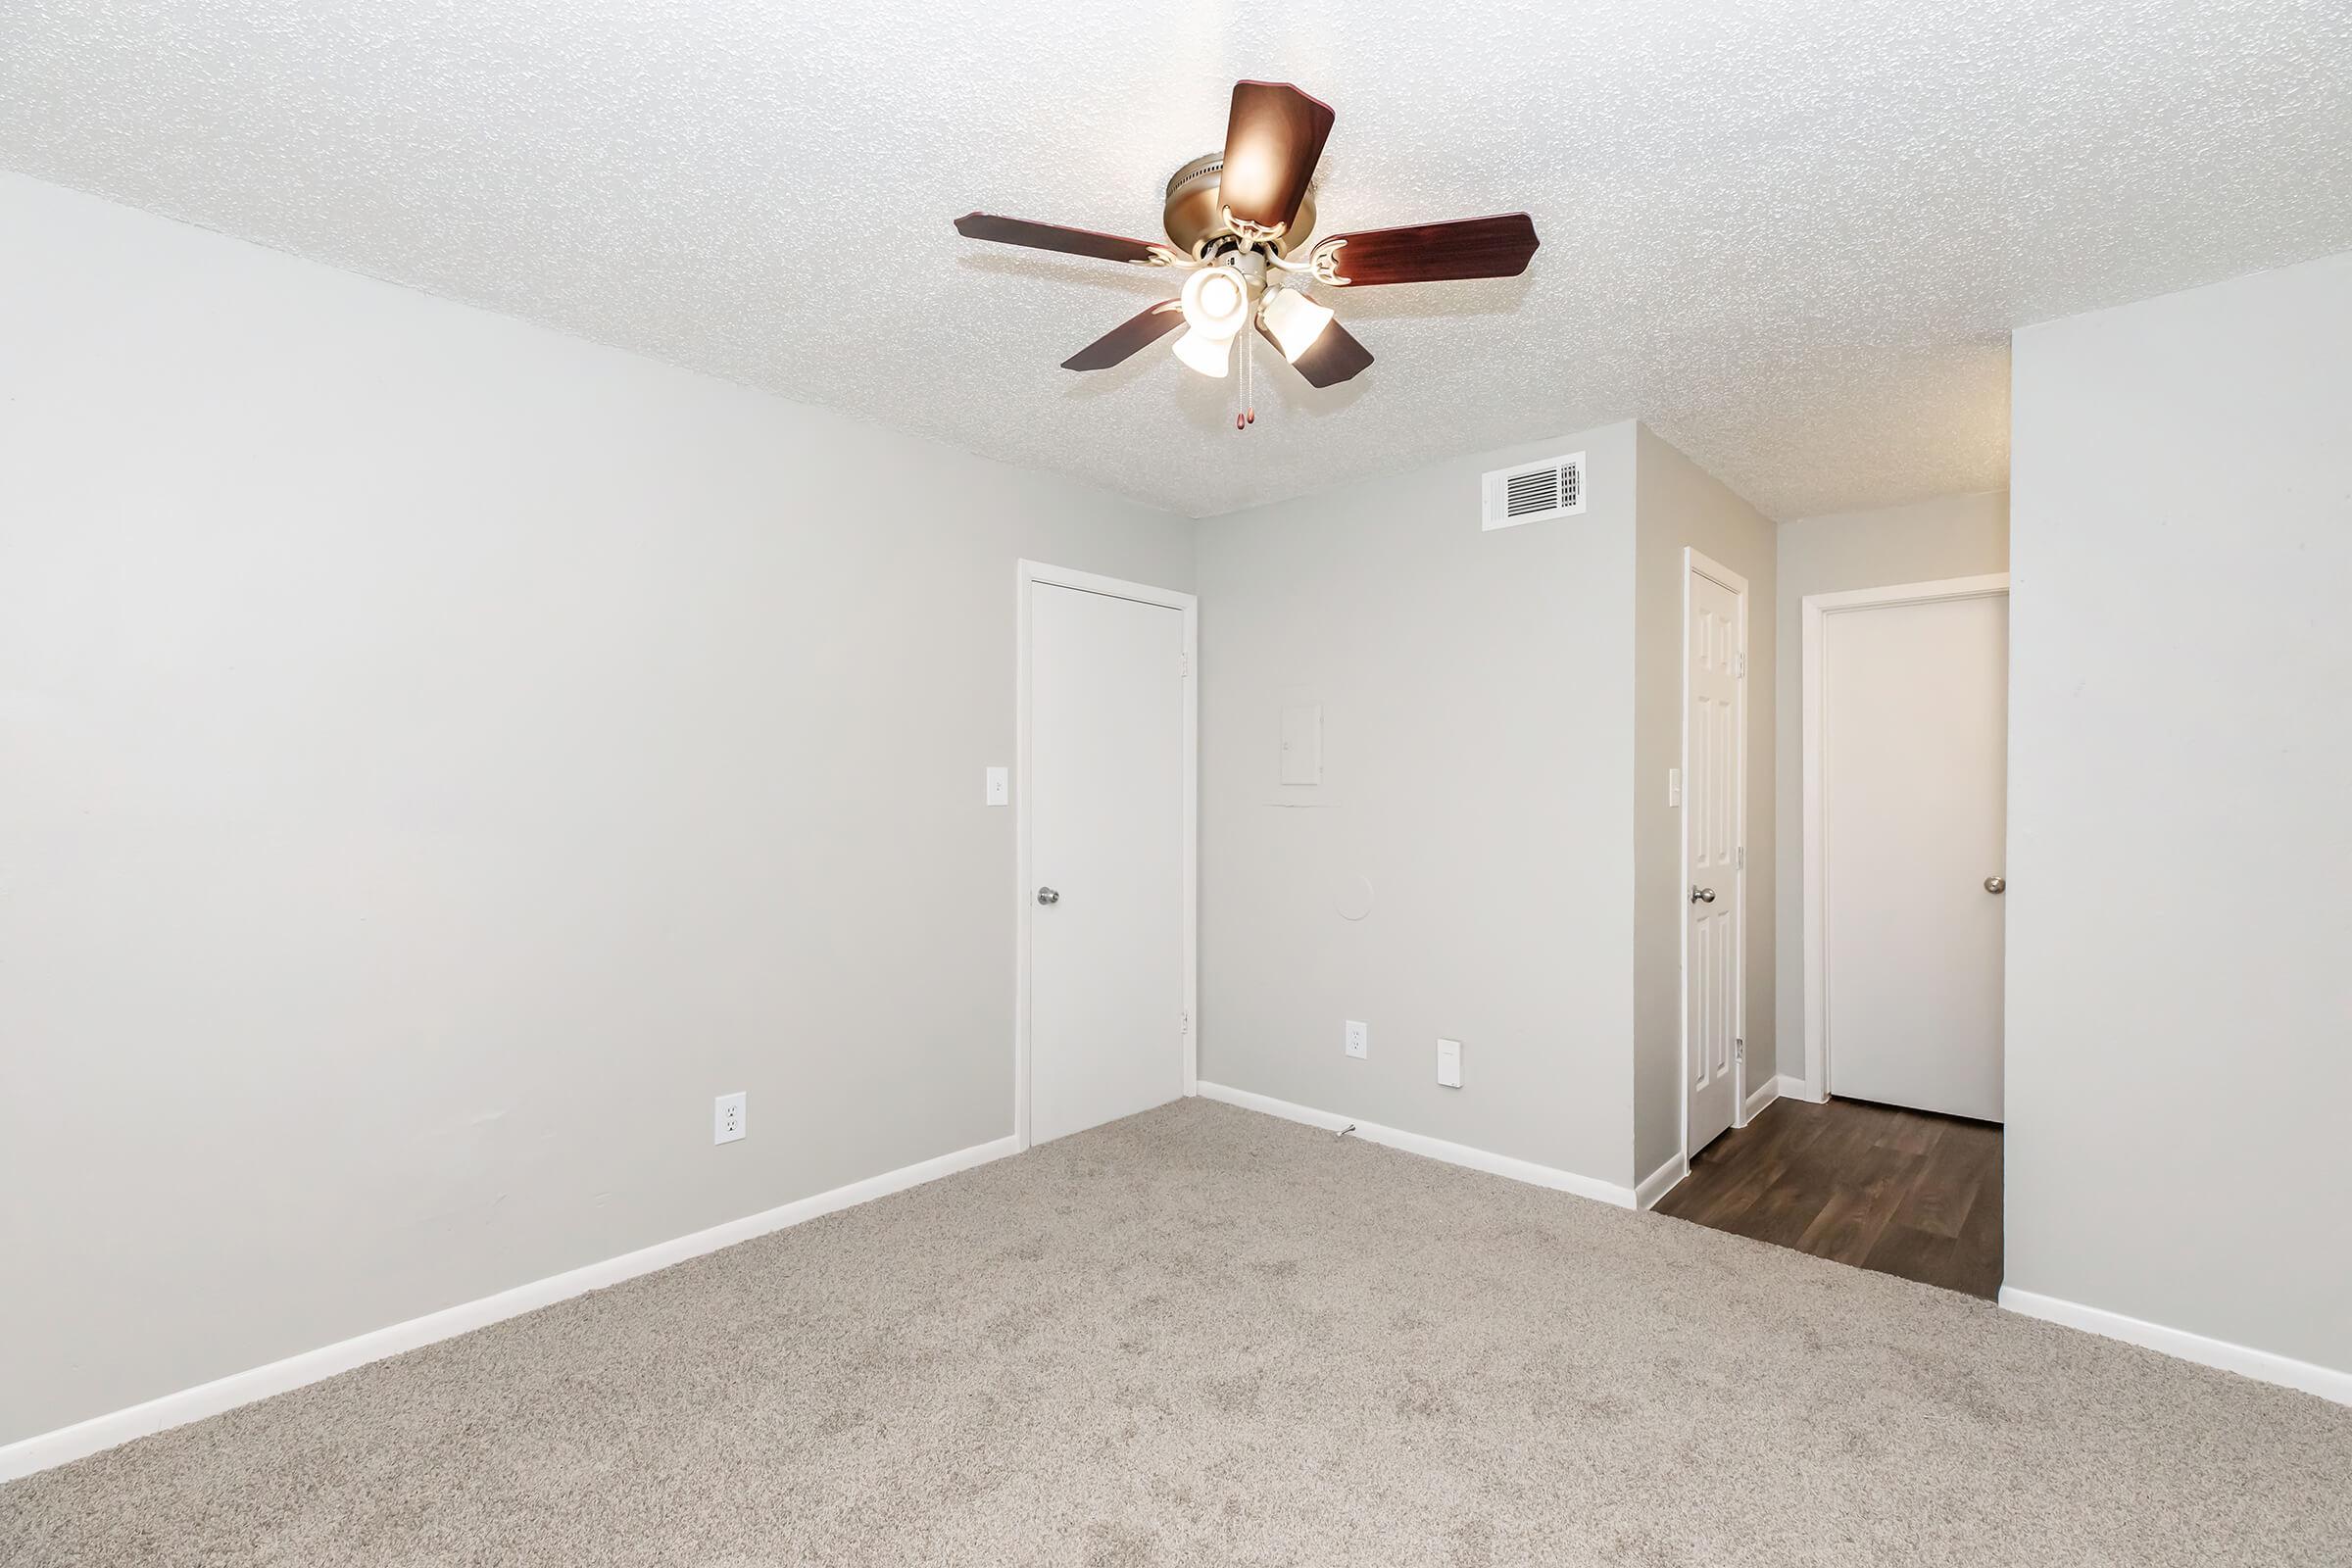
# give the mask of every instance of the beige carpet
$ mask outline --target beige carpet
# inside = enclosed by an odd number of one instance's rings
[[[2352,1564],[2352,1410],[2005,1313],[1982,1302],[1652,1216],[1628,1213],[1205,1102],[1184,1102],[0,1489],[0,1561],[9,1564]]]

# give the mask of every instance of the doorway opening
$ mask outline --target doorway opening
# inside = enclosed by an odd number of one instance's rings
[[[1656,1211],[1867,1268],[1996,1299],[2002,1274],[2002,1051],[2008,576],[1993,574],[1805,597],[1801,623],[1804,1075],[1800,1085],[1720,1138]],[[1706,1145],[1721,1112],[1706,1114],[1704,1063],[1692,1059],[1689,1126],[1691,1152]],[[1697,849],[1713,828],[1690,822],[1694,898],[1703,898],[1710,864]],[[1703,670],[1699,577],[1693,575],[1691,669]],[[1694,674],[1688,724],[1698,735],[1704,704]],[[1686,740],[1691,766],[1703,752]],[[1707,950],[1692,939],[1693,965]]]

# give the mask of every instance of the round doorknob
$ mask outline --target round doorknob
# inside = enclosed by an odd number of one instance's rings
[[[1050,887],[1040,887],[1037,893],[1037,902],[1043,906],[1050,906],[1057,903],[1060,896],[1057,891]]]
[[[1716,896],[1715,891],[1710,888],[1699,888],[1694,885],[1691,889],[1690,897],[1691,903],[1705,903],[1710,904],[1715,902]]]
[[[2005,890],[2005,878],[1996,875],[1986,877],[1983,885],[1987,893],[1995,895],[2002,894]]]

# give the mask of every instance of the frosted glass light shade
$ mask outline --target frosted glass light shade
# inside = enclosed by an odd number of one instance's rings
[[[1232,349],[1232,336],[1219,337],[1213,336],[1197,327],[1189,327],[1173,344],[1174,355],[1187,366],[1204,375],[1221,379],[1228,374]]]
[[[1333,319],[1335,313],[1317,303],[1300,291],[1289,287],[1268,290],[1262,311],[1265,325],[1287,360],[1294,364],[1313,346]]]
[[[1231,339],[1246,324],[1250,312],[1250,291],[1247,277],[1237,269],[1229,265],[1204,269],[1194,273],[1187,281],[1181,295],[1181,308],[1187,322],[1194,331],[1212,338]]]

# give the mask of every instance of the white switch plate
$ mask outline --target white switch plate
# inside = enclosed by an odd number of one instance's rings
[[[1317,704],[1284,706],[1280,715],[1280,784],[1288,786],[1313,786],[1321,783],[1320,742],[1321,709]]]
[[[1680,807],[1682,799],[1682,789],[1681,770],[1678,766],[1669,769],[1667,785],[1667,803],[1669,807]]]
[[[747,1132],[747,1091],[717,1096],[714,1102],[713,1145],[741,1140]]]
[[[1009,795],[1008,767],[997,766],[986,769],[985,804],[990,807],[1003,807],[1008,805]]]
[[[1346,1022],[1345,1051],[1348,1056],[1360,1059],[1368,1056],[1368,1024],[1360,1021],[1349,1020]]]
[[[1437,1081],[1440,1086],[1459,1089],[1462,1085],[1461,1068],[1461,1045],[1458,1041],[1440,1038],[1437,1043]]]

